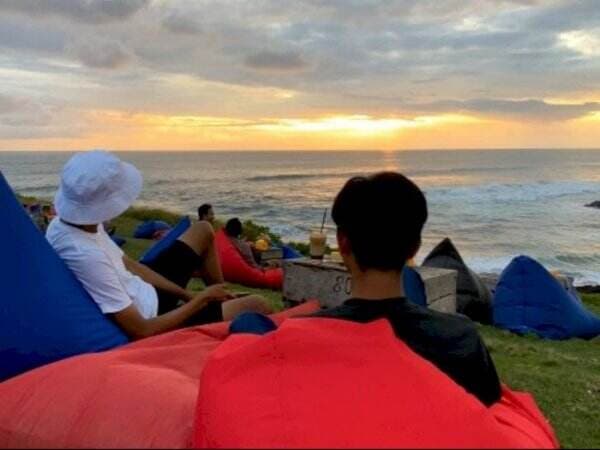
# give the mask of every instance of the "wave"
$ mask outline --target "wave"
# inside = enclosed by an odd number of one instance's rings
[[[37,185],[30,184],[26,187],[22,189],[24,190],[31,191],[41,191],[39,192],[48,191],[53,191],[57,190],[58,186],[57,184],[46,184],[35,186]],[[18,185],[15,190],[19,191],[21,190]]]
[[[508,171],[514,171],[530,169],[532,167],[524,166],[501,167],[495,166],[497,167],[476,167],[454,168],[428,169],[420,170],[406,171],[406,176],[423,177],[441,175],[456,175],[482,172],[487,173],[491,172],[498,173],[504,173]]]
[[[535,202],[572,196],[592,194],[600,195],[600,183],[588,182],[537,182],[524,184],[491,184],[480,186],[471,186],[432,188],[427,190],[428,197],[435,202],[460,201],[471,203],[475,202],[498,203]]]
[[[350,177],[363,175],[366,173],[354,172],[323,172],[321,173],[293,173],[283,174],[263,175],[253,176],[245,179],[250,182],[279,181],[322,178],[350,178]]]
[[[292,180],[310,178],[315,178],[320,175],[302,174],[282,174],[278,175],[266,175],[250,177],[245,180],[252,182],[257,182],[277,180]],[[322,177],[326,175],[321,174]]]
[[[354,176],[358,176],[376,172],[380,170],[371,170],[362,172],[355,171],[351,172],[332,172],[310,173],[289,173],[266,175],[258,175],[247,178],[246,181],[253,182],[259,182],[279,180],[291,180],[321,178],[349,178]],[[527,166],[514,166],[512,167],[483,167],[461,168],[428,169],[420,170],[406,170],[405,175],[413,177],[421,177],[447,175],[454,175],[483,172],[500,172],[529,169]]]

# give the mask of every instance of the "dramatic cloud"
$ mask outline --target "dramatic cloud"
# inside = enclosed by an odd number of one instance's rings
[[[415,120],[433,115],[458,115],[519,124],[564,123],[589,119],[600,110],[600,8],[595,0],[259,0],[0,0],[0,114],[15,106],[5,99],[31,99],[44,110],[60,103],[83,113],[68,116],[76,122],[90,111],[118,111],[128,114],[149,114],[155,117],[221,117],[250,123],[277,120],[318,120],[329,117],[369,117],[376,120]],[[66,114],[54,114],[55,133]],[[151,122],[164,133],[173,125],[165,118],[167,125]],[[338,122],[324,121],[318,126],[333,125]]]

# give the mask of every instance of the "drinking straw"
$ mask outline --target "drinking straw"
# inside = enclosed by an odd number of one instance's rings
[[[326,221],[326,217],[327,215],[328,209],[326,208],[323,215],[321,230],[320,229],[321,233],[323,233],[324,227]]]

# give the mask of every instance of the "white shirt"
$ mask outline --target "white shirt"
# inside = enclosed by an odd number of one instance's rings
[[[100,224],[96,233],[91,233],[66,224],[57,217],[49,224],[46,234],[47,239],[54,249],[80,281],[84,287],[105,314],[120,312],[134,303],[142,316],[147,319],[156,317],[158,309],[158,296],[155,288],[127,270],[123,262],[123,251],[113,242]]]

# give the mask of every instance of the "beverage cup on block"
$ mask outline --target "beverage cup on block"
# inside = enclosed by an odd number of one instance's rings
[[[324,256],[326,249],[326,245],[327,237],[324,231],[317,229],[313,229],[310,234],[310,247],[309,251],[311,259],[322,260]]]

